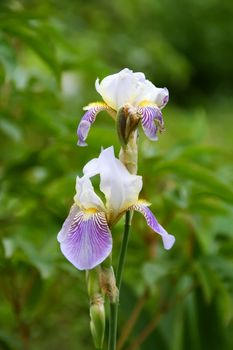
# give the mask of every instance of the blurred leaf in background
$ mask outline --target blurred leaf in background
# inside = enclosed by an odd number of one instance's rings
[[[233,4],[228,1],[158,1],[148,0],[90,1],[72,0],[24,1],[2,0],[0,4],[0,142],[1,152],[0,175],[0,228],[0,349],[86,349],[93,349],[89,329],[88,301],[84,281],[84,275],[73,268],[61,255],[56,240],[56,236],[72,202],[76,177],[86,162],[98,154],[101,146],[115,145],[116,154],[119,150],[114,124],[104,111],[97,119],[88,139],[89,147],[80,149],[76,145],[76,127],[83,113],[82,107],[88,103],[100,99],[94,88],[95,79],[114,73],[125,67],[144,72],[149,79],[158,86],[167,86],[172,98],[164,113],[167,132],[160,135],[158,143],[151,143],[140,133],[140,155],[139,174],[143,174],[144,184],[142,196],[151,201],[152,208],[162,223],[177,239],[172,251],[163,251],[160,241],[145,226],[139,215],[135,213],[128,254],[121,299],[118,349],[165,350],[199,349],[228,350],[233,349],[233,276],[232,203],[233,199],[232,180],[232,105]],[[116,261],[121,239],[122,222],[115,228],[113,257]]]

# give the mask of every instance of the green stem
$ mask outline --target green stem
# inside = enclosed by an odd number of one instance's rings
[[[117,325],[119,304],[120,290],[122,279],[123,271],[124,267],[129,235],[130,226],[131,226],[132,211],[127,211],[125,215],[125,222],[123,238],[122,242],[121,247],[116,274],[116,285],[118,289],[119,293],[119,294],[118,298],[116,302],[110,302],[110,309],[109,330],[109,335],[108,350],[115,350],[116,348]]]

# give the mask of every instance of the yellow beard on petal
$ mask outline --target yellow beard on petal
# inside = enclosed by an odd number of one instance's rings
[[[135,204],[143,205],[148,206],[150,206],[152,204],[146,200],[142,199],[139,199]]]
[[[157,104],[151,101],[145,100],[143,101],[141,101],[138,105],[138,106],[143,107],[153,106],[157,107]]]
[[[92,215],[98,213],[96,212],[100,211],[95,208],[89,208],[84,210],[83,209],[84,217],[83,215],[83,220],[87,221]]]
[[[83,110],[88,110],[94,107],[105,107],[106,109],[110,107],[105,103],[103,102],[91,102],[93,103],[89,103],[87,106],[83,107]]]
[[[109,105],[104,102],[91,102],[93,103],[89,103],[87,106],[83,107],[83,110],[87,111],[91,109],[92,108],[98,108],[96,109],[103,108],[115,121],[116,119],[116,110],[115,110],[109,106]]]

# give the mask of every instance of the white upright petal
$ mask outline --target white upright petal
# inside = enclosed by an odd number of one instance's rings
[[[88,162],[84,167],[83,170],[83,174],[87,177],[92,177],[98,174],[99,174],[99,160],[98,158],[94,158]]]
[[[137,80],[137,81],[142,83],[143,85],[145,83],[146,79],[144,73],[140,72],[135,72],[137,73],[133,73],[133,74]]]
[[[76,195],[74,196],[74,200],[77,205],[82,209],[87,209],[94,208],[100,211],[105,211],[105,207],[102,201],[99,197],[94,191],[92,184],[90,180],[87,176],[84,176],[80,178],[78,176],[76,179]]]
[[[112,220],[118,216],[123,211],[137,202],[139,193],[142,187],[142,180],[141,176],[134,175],[130,174],[126,168],[121,162],[120,160],[115,157],[113,147],[109,147],[101,152],[99,158],[93,159],[87,163],[83,169],[84,176],[80,178],[77,176],[76,185],[76,194],[74,198],[75,201],[80,208],[84,209],[95,208],[107,212],[108,217]],[[106,200],[106,205],[104,205],[102,201],[94,191],[90,178],[99,174],[100,176],[100,190],[104,193]]]
[[[83,204],[83,197],[87,206],[91,194],[91,201],[93,202],[94,198],[100,200],[98,196],[94,192],[93,188],[90,181],[85,180],[85,191],[84,195],[80,189],[80,184],[82,179],[100,174],[100,190],[104,193],[106,200],[106,209],[108,216],[112,220],[118,216],[123,211],[132,205],[137,202],[139,193],[142,187],[142,180],[141,176],[134,175],[130,174],[126,168],[115,156],[113,147],[109,147],[101,152],[99,158],[94,159],[88,163],[86,165],[83,170],[85,176],[77,182],[77,193],[81,193],[78,199],[76,194],[76,199]],[[86,191],[89,185],[90,191]]]
[[[112,79],[112,76],[108,76],[101,81],[101,84],[98,77],[95,83],[95,85],[97,92],[101,95],[103,99],[107,104],[108,105],[115,110],[117,110],[115,98],[116,93],[117,89],[117,79]]]
[[[169,97],[169,93],[167,88],[158,88],[154,85],[148,80],[143,80],[145,81],[141,84],[141,88],[136,97],[134,103],[137,105],[144,101],[151,102],[149,103],[154,103],[160,108],[164,106],[168,101]]]
[[[138,90],[138,94],[135,98],[135,103],[137,104],[143,101],[149,101],[154,102],[155,97],[157,89],[149,80],[145,80],[141,83],[141,87],[139,92]]]
[[[144,73],[133,73],[130,69],[124,68],[121,72],[105,77],[99,84],[99,79],[96,80],[96,88],[97,92],[101,95],[104,101],[113,109],[117,110],[121,107],[127,103],[133,104],[136,96],[137,96],[140,89],[141,81],[143,81]]]
[[[125,68],[118,73],[108,76],[101,81],[100,83],[98,78],[95,84],[97,92],[101,95],[106,104],[115,110],[117,110],[121,107],[126,104],[130,104],[134,106],[138,105],[141,102],[146,101],[157,104],[158,107],[163,107],[167,103],[168,99],[168,90],[165,88],[158,88],[151,83],[150,81],[145,79],[145,75],[139,71],[135,73],[129,69]]]
[[[153,102],[160,108],[164,107],[167,103],[169,99],[169,93],[167,88],[158,88],[154,86],[154,90],[151,97],[151,100],[148,100]]]
[[[139,193],[142,187],[142,180],[141,176],[134,175],[130,174],[126,168],[114,155],[114,151],[113,147],[109,147],[101,152],[99,157],[100,179],[100,190],[105,194],[106,200],[106,206],[107,210],[110,214],[111,218],[115,218],[118,214],[132,205],[137,201]]]

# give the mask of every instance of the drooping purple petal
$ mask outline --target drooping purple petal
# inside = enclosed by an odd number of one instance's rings
[[[66,239],[70,228],[76,216],[80,211],[79,207],[75,204],[73,204],[68,215],[68,216],[63,224],[63,225],[57,236],[57,239],[59,243],[60,243]]]
[[[161,111],[157,106],[149,105],[147,106],[139,106],[137,110],[138,115],[141,117],[141,121],[143,129],[147,137],[152,140],[155,141],[157,140],[157,130],[162,131],[164,128],[164,123]]]
[[[173,245],[175,241],[175,237],[167,232],[164,228],[160,225],[155,217],[148,207],[144,204],[142,204],[138,203],[131,207],[130,208],[143,214],[149,227],[151,227],[154,231],[162,236],[162,237],[164,248],[168,250],[168,249],[172,248]]]
[[[73,206],[61,230],[58,235],[58,240],[60,243],[61,250],[65,257],[79,270],[89,270],[100,264],[110,253],[112,249],[112,239],[110,230],[108,226],[104,212],[93,212],[91,209],[86,211],[80,211],[76,205]]]
[[[87,111],[82,118],[78,126],[77,132],[78,138],[78,143],[76,143],[80,146],[85,146],[87,145],[85,141],[88,135],[91,126],[94,122],[98,113],[101,111],[109,109],[109,108],[106,104],[102,103],[94,103],[88,106],[87,107]]]

